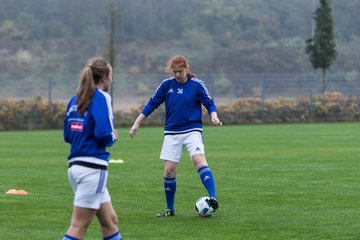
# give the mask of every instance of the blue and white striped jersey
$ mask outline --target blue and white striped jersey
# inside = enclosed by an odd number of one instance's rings
[[[165,134],[171,134],[182,133],[197,130],[202,131],[202,110],[201,103],[205,106],[209,114],[216,111],[216,107],[213,100],[210,96],[204,82],[196,78],[189,78],[185,83],[181,84],[174,78],[170,78],[164,80],[159,86],[154,94],[143,108],[142,113],[147,117],[161,104],[165,101],[166,117],[164,131],[165,129]]]
[[[64,127],[64,140],[71,144],[71,149],[70,154],[68,157],[69,162],[79,160],[102,165],[108,165],[108,158],[110,154],[106,151],[106,147],[112,146],[116,140],[116,136],[114,132],[112,107],[111,106],[111,98],[109,94],[96,88],[91,102],[84,116],[77,113],[76,96],[72,97],[68,104]]]

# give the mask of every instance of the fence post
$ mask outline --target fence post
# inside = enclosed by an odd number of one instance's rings
[[[53,76],[49,75],[48,82],[48,100],[49,108],[51,108],[52,100],[52,77]]]
[[[310,102],[309,111],[310,117],[309,115],[310,119],[310,122],[313,122],[314,120],[314,108],[313,93],[313,89],[310,89]]]
[[[52,98],[52,77],[53,76],[49,75],[48,80],[48,110],[50,114],[48,120],[49,127],[52,129],[55,127],[51,117],[53,113]]]
[[[360,86],[359,79],[360,81],[359,76],[359,75],[357,72],[355,80],[356,86],[356,112],[358,113],[360,108],[359,95]]]
[[[265,79],[264,79],[265,77],[263,72],[261,75],[261,118],[263,123],[265,119]]]

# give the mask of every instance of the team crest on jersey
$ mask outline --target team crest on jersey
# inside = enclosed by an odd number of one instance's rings
[[[79,122],[71,122],[70,127],[71,127],[71,131],[73,131],[82,132],[83,130],[83,123]]]
[[[183,94],[183,89],[182,88],[178,88],[177,90],[177,94]]]

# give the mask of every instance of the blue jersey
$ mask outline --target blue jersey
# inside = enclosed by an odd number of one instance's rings
[[[147,117],[161,104],[165,101],[166,117],[164,131],[165,129],[165,134],[171,134],[182,133],[197,130],[202,132],[202,104],[205,106],[209,114],[212,112],[216,112],[216,107],[213,100],[210,96],[204,82],[196,78],[190,78],[184,83],[179,83],[174,77],[169,79],[166,79],[160,84],[155,93],[144,107],[142,113]]]
[[[68,155],[69,162],[79,160],[102,165],[108,165],[108,158],[110,154],[106,151],[106,147],[112,146],[116,140],[113,124],[113,117],[111,105],[111,98],[109,94],[96,88],[91,102],[85,114],[81,115],[77,113],[76,95],[71,99],[68,105],[64,126],[64,140],[71,144],[71,149],[69,157]]]

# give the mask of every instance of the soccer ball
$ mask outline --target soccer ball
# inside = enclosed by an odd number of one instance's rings
[[[210,198],[208,197],[200,197],[196,202],[195,204],[195,208],[199,216],[206,217],[208,217],[214,214],[214,209],[210,206],[209,201]]]

